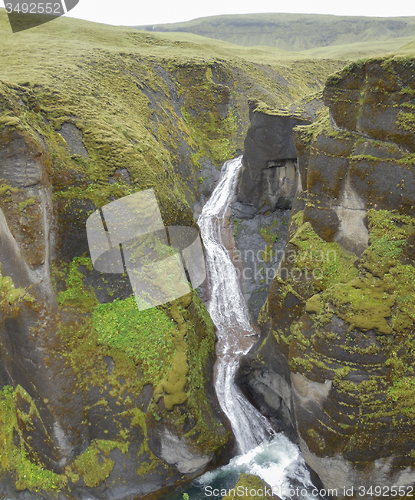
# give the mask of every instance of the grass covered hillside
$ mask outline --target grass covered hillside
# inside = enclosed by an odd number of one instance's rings
[[[0,60],[0,80],[6,84],[5,92],[17,85],[16,92],[25,92],[35,102],[54,130],[58,130],[63,122],[68,121],[76,125],[83,133],[83,140],[88,151],[91,147],[106,169],[114,159],[113,150],[121,150],[124,163],[157,170],[162,165],[171,166],[181,173],[188,201],[193,202],[204,176],[200,174],[201,158],[208,158],[217,167],[241,149],[248,122],[248,98],[259,99],[274,107],[285,106],[308,93],[320,90],[328,75],[341,68],[344,63],[336,60],[311,60],[267,47],[251,49],[183,34],[182,40],[175,34],[149,34],[126,28],[120,28],[63,18],[20,33],[12,33],[4,10],[0,9],[0,34],[2,41],[2,56]],[[4,115],[17,120],[17,109],[3,109]]]
[[[415,37],[415,17],[387,18],[339,16],[327,15],[270,13],[264,14],[230,15],[206,17],[186,22],[159,25],[137,26],[137,28],[149,31],[168,32],[186,32],[217,39],[243,46],[268,46],[289,51],[302,52],[322,47],[343,46],[351,44],[362,44],[360,51],[355,57],[374,55],[395,50]],[[311,57],[339,57],[343,53],[310,52]]]

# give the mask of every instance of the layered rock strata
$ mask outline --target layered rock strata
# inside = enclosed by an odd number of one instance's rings
[[[413,299],[415,292],[415,194],[414,142],[415,138],[415,61],[393,58],[354,63],[327,80],[324,96],[327,108],[319,113],[319,119],[310,126],[296,127],[294,134],[302,191],[297,194],[290,222],[285,256],[260,315],[262,339],[245,359],[239,373],[239,379],[251,399],[268,414],[291,432],[295,429],[297,439],[308,465],[319,475],[325,487],[335,489],[335,498],[346,498],[343,486],[354,487],[355,493],[378,485],[386,488],[397,484],[407,493],[415,482],[414,430],[415,426],[414,330],[415,314]]]

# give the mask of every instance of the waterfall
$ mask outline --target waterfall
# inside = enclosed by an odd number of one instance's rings
[[[198,221],[206,253],[206,265],[211,294],[207,308],[216,327],[218,340],[216,347],[217,360],[215,367],[215,387],[220,406],[230,421],[240,454],[244,454],[275,434],[268,420],[249,403],[235,383],[235,375],[241,356],[248,352],[255,340],[254,332],[248,316],[246,303],[241,291],[238,275],[229,253],[223,241],[224,229],[228,226],[230,205],[234,196],[239,172],[242,165],[242,156],[224,163],[218,184],[203,209]]]
[[[251,347],[256,339],[254,330],[250,322],[245,301],[240,288],[238,274],[226,245],[230,235],[229,219],[230,207],[237,185],[238,175],[242,165],[242,157],[225,162],[217,185],[203,209],[198,221],[206,254],[206,268],[210,290],[210,296],[207,307],[216,328],[218,340],[216,345],[215,388],[220,405],[230,422],[240,454],[232,459],[228,465],[206,473],[192,482],[187,490],[192,500],[206,499],[207,489],[213,486],[217,488],[232,487],[241,473],[245,472],[256,475],[264,480],[282,500],[317,500],[322,499],[310,479],[310,475],[298,446],[290,442],[282,433],[276,434],[267,419],[256,410],[245,398],[235,383],[235,375],[240,359]],[[301,490],[301,494],[291,491],[293,485]],[[171,500],[179,500],[182,495],[177,495]]]

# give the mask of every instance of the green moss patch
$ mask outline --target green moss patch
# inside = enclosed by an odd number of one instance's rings
[[[89,311],[98,304],[92,286],[89,290],[85,290],[83,282],[84,276],[79,270],[79,266],[84,266],[87,270],[92,271],[93,268],[91,259],[86,257],[76,257],[70,264],[65,280],[66,286],[66,291],[61,291],[58,295],[58,301],[59,305],[71,306],[80,308],[83,311]],[[55,275],[58,271],[56,268]]]
[[[18,395],[28,403],[30,409],[28,413],[24,415],[20,414],[20,418],[28,425],[35,414],[40,417],[32,400],[25,390],[20,385],[14,389],[7,385],[0,393],[0,462],[1,470],[11,473],[15,481],[16,489],[21,490],[27,489],[33,492],[45,490],[50,491],[59,490],[65,487],[68,481],[66,477],[55,473],[49,470],[37,459],[35,450],[33,450],[29,443],[24,440],[23,433],[18,424],[18,411],[16,408],[16,396]]]
[[[312,283],[318,290],[323,290],[337,283],[344,283],[352,279],[357,275],[357,271],[353,264],[357,259],[355,255],[350,252],[344,250],[338,243],[332,242],[326,242],[315,233],[309,222],[300,224],[290,242],[295,248],[294,254],[288,254],[286,258],[293,261],[293,266],[303,271],[308,270],[314,278]],[[299,213],[296,220],[301,223],[302,213]]]
[[[223,497],[223,500],[230,500],[236,497],[246,500],[259,500],[276,498],[272,493],[271,488],[268,484],[258,477],[250,474],[243,473],[239,478],[234,488],[234,492],[231,491],[228,495]]]
[[[114,466],[114,461],[110,458],[108,456],[111,451],[118,446],[118,442],[103,440],[95,440],[85,451],[75,459],[70,469],[75,469],[77,474],[83,478],[85,485],[92,488],[97,487],[108,477]],[[72,475],[73,480],[77,478],[71,472],[68,473]]]
[[[17,288],[14,286],[12,278],[8,276],[3,276],[1,272],[1,262],[0,265],[0,312],[5,315],[9,316],[15,316],[18,312],[22,303],[27,302],[33,302],[34,300],[32,296],[23,288]]]
[[[408,328],[412,328],[415,318],[415,308],[411,306],[415,290],[415,271],[413,266],[403,260],[404,250],[407,245],[408,239],[415,234],[415,221],[409,216],[403,216],[393,212],[370,210],[368,213],[370,240],[370,245],[364,254],[359,277],[342,285],[337,285],[325,292],[324,299],[333,303],[336,307],[336,314],[354,327],[360,328],[364,331],[376,328],[379,333],[388,334],[395,332],[400,335]]]
[[[116,300],[112,303],[96,305],[92,314],[92,323],[97,335],[97,343],[110,349],[120,350],[134,360],[136,364],[140,364],[154,381],[160,376],[158,374],[170,365],[173,348],[173,336],[176,331],[174,324],[164,312],[156,308],[139,311],[134,297],[130,297],[124,300]]]
[[[324,294],[324,299],[332,302],[336,307],[336,314],[347,322],[354,328],[358,328],[364,331],[375,329],[384,334],[393,332],[386,319],[391,317],[391,308],[395,302],[394,297],[387,293],[387,288],[384,283],[370,277],[364,278],[358,278],[346,284],[340,285],[336,285]]]
[[[227,86],[215,83],[212,78],[212,68],[208,65],[206,69],[187,67],[178,69],[176,77],[180,86],[179,95],[184,94],[186,105],[181,108],[182,115],[197,149],[191,160],[195,166],[199,166],[199,158],[204,155],[212,159],[213,163],[219,166],[226,160],[235,156],[235,149],[238,126],[236,117],[233,111],[229,109],[231,93],[231,89]]]
[[[171,315],[179,327],[179,332],[174,339],[176,351],[172,361],[172,365],[166,377],[159,383],[154,392],[154,399],[157,403],[161,397],[164,397],[164,405],[167,410],[172,410],[175,405],[184,403],[187,399],[187,395],[185,391],[187,383],[187,375],[189,371],[187,360],[187,347],[184,338],[187,333],[187,328],[176,304],[172,304]]]

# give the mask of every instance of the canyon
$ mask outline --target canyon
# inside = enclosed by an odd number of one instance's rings
[[[203,41],[181,41],[132,29],[107,27],[62,18],[27,33],[5,34],[0,87],[0,465],[0,494],[14,500],[160,498],[206,472],[227,463],[239,451],[249,451],[262,437],[244,447],[214,388],[214,364],[220,352],[214,325],[218,328],[211,282],[177,300],[138,312],[127,274],[98,273],[91,263],[85,225],[90,214],[113,201],[152,187],[165,225],[198,228],[225,161],[243,155],[239,177],[234,178],[236,193],[223,220],[231,257],[252,326],[243,325],[252,347],[242,358],[239,368],[229,360],[238,385],[270,433],[282,432],[298,445],[315,481],[325,489],[377,485],[409,487],[415,483],[413,341],[414,198],[415,110],[414,59],[410,56],[388,56],[349,63],[327,59],[269,59],[269,55],[236,54]],[[23,57],[22,46],[31,41],[32,53]],[[5,14],[0,11],[0,28],[5,30]]]

